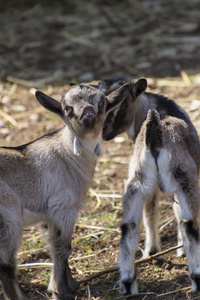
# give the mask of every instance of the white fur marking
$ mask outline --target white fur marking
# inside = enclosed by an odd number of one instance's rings
[[[172,175],[170,171],[170,164],[172,157],[171,153],[167,150],[165,149],[161,149],[157,160],[157,164],[158,166],[160,179],[165,192],[170,193],[175,193],[179,186],[178,184],[172,176]]]
[[[101,131],[97,138],[94,138],[94,136],[90,134],[86,135],[84,139],[80,140],[81,144],[82,147],[88,150],[97,156],[101,156],[103,154],[101,146],[102,136],[102,134]]]
[[[76,136],[74,139],[73,150],[75,155],[79,156],[81,153],[81,145],[80,141]]]

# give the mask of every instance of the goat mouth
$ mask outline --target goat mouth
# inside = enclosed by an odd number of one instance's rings
[[[87,118],[96,118],[96,115],[93,107],[91,106],[86,106],[85,108],[84,106],[83,112],[80,119]]]
[[[85,128],[92,129],[94,126],[96,122],[96,114],[93,107],[91,106],[85,106],[83,110],[83,112],[80,119],[81,119],[82,122],[85,127]]]

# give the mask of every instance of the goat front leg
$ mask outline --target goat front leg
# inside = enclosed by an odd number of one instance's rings
[[[72,226],[71,232],[66,235],[59,229],[54,226],[49,228],[49,232],[51,229],[51,243],[52,247],[53,265],[53,269],[49,285],[48,290],[52,292],[55,300],[59,299],[60,300],[69,300],[74,299],[73,292],[79,288],[79,283],[72,278],[71,271],[68,264],[68,260],[71,250],[71,239],[73,227]],[[69,230],[69,225],[68,228]]]
[[[120,246],[119,251],[119,258],[120,280],[120,293],[125,294],[134,294],[138,292],[137,286],[135,266],[135,255],[138,245],[139,238],[140,232],[140,224],[142,216],[143,204],[144,206],[144,200],[142,196],[134,186],[130,184],[127,190],[123,197],[124,218],[122,222],[121,229],[122,233]]]
[[[143,221],[146,233],[145,245],[145,249],[143,254],[143,258],[145,258],[156,253],[160,251],[160,241],[158,229],[160,217],[159,202],[158,204],[159,198],[159,190],[156,190],[154,194],[146,199],[144,207],[143,216]]]

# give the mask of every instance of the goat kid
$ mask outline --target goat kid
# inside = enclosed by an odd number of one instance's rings
[[[11,300],[23,300],[27,298],[18,283],[16,276],[16,255],[20,242],[23,227],[39,222],[44,222],[48,225],[48,229],[53,261],[53,270],[48,289],[53,293],[54,299],[64,300],[69,299],[74,299],[73,292],[78,288],[78,284],[72,277],[68,262],[68,258],[70,254],[72,233],[79,209],[83,206],[86,194],[91,184],[97,158],[102,154],[101,143],[103,124],[108,113],[118,105],[127,95],[129,91],[129,84],[124,85],[107,97],[99,90],[86,84],[81,84],[72,88],[64,95],[61,103],[41,92],[36,92],[36,97],[40,104],[50,111],[58,115],[66,125],[61,128],[25,145],[14,147],[0,147],[0,279],[3,287],[5,298]]]
[[[187,256],[189,272],[192,284],[193,290],[200,290],[200,241],[198,220],[199,214],[200,199],[198,178],[199,174],[200,154],[200,142],[195,128],[191,122],[186,112],[172,101],[162,96],[145,92],[147,84],[146,79],[140,79],[134,85],[133,83],[128,96],[119,107],[109,114],[104,125],[103,138],[107,140],[126,130],[130,138],[135,142],[133,154],[129,168],[129,174],[123,198],[123,209],[124,215],[121,227],[122,235],[119,254],[120,278],[120,291],[122,294],[137,293],[137,288],[136,275],[134,263],[135,259],[135,253],[138,245],[139,235],[139,228],[143,212],[143,217],[146,234],[144,257],[154,254],[160,250],[160,243],[158,231],[159,218],[158,195],[158,188],[163,192],[173,194],[175,201],[173,206],[178,224],[178,244],[183,244]],[[128,81],[124,79],[117,79],[115,80],[105,80],[99,84],[99,88],[104,92],[113,90]],[[182,255],[184,253],[179,250],[178,255]]]

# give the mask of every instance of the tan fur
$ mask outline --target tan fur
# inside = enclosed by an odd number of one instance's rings
[[[48,225],[49,239],[51,246],[52,257],[54,265],[49,287],[55,299],[65,300],[74,299],[73,292],[78,288],[78,284],[72,277],[68,263],[71,247],[71,240],[74,224],[78,216],[79,209],[83,207],[87,191],[91,185],[97,159],[101,152],[101,132],[106,115],[122,101],[129,91],[129,85],[126,84],[107,98],[98,90],[88,85],[77,85],[65,94],[61,103],[40,92],[35,93],[37,98],[41,105],[59,116],[67,125],[28,144],[13,148],[0,148],[0,279],[2,283],[6,299],[13,300],[27,299],[17,283],[15,256],[20,243],[22,227],[39,222],[44,222]]]

